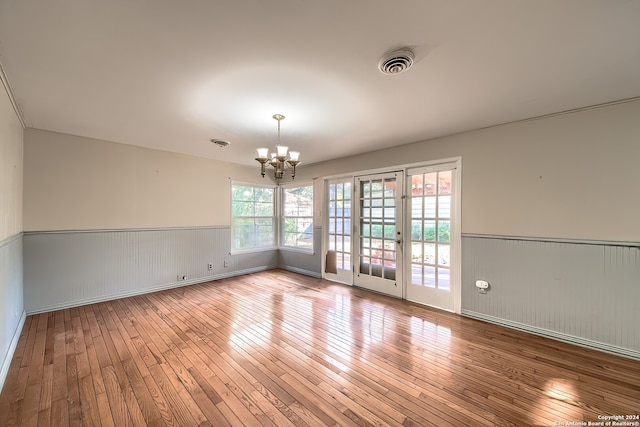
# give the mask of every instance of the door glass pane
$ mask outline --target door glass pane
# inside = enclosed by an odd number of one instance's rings
[[[419,240],[421,239],[422,229],[422,225],[423,221],[419,220],[412,220],[411,223],[411,239],[414,240]]]
[[[435,195],[436,193],[436,187],[437,173],[429,173],[424,175],[424,194],[427,195]]]
[[[438,265],[441,266],[446,266],[446,267],[450,266],[450,246],[448,245],[438,245]]]
[[[437,274],[438,274],[437,280],[438,286],[438,288],[445,290],[450,290],[450,269],[438,268]]]
[[[423,275],[422,270],[422,264],[416,264],[412,263],[411,266],[411,284],[414,285],[422,285],[422,279]]]
[[[451,194],[451,181],[452,171],[443,171],[438,173],[438,194]]]
[[[424,240],[428,242],[435,241],[436,237],[436,221],[434,220],[425,220],[424,223],[424,232],[423,236]]]
[[[438,217],[441,218],[450,218],[451,208],[451,196],[441,196],[439,197],[438,198]]]
[[[413,175],[411,178],[411,194],[414,196],[419,196],[423,194],[423,175]]]
[[[449,243],[450,241],[450,221],[446,220],[444,221],[438,221],[438,241],[444,243]]]
[[[434,244],[424,244],[424,253],[423,262],[426,264],[435,265],[436,261],[436,245]]]
[[[435,218],[436,216],[436,197],[425,197],[424,200],[424,208],[423,217],[426,218]]]
[[[436,268],[431,266],[424,266],[424,286],[435,288],[436,286]]]

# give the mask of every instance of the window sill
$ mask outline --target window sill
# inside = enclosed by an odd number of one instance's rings
[[[314,255],[315,253],[313,249],[307,249],[292,247],[287,246],[283,246],[278,248],[280,250],[290,252],[302,253],[310,255]]]
[[[231,256],[232,255],[239,255],[244,254],[261,252],[272,251],[274,251],[280,249],[274,246],[272,247],[257,248],[245,249],[233,249],[229,252]]]

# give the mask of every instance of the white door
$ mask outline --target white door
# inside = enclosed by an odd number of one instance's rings
[[[327,249],[334,252],[336,267],[335,273],[326,271],[324,277],[329,280],[335,281],[351,285],[353,282],[353,276],[351,256],[352,250],[351,239],[353,226],[351,222],[352,216],[353,177],[328,180],[326,184],[328,222],[327,245]]]
[[[400,298],[403,298],[402,263],[402,197],[403,181],[401,172],[386,173],[356,177],[354,182],[355,192],[355,206],[357,225],[354,229],[354,285],[370,290]]]
[[[450,163],[440,165],[409,169],[407,175],[407,222],[407,248],[410,265],[408,269],[410,278],[407,282],[406,291],[406,299],[454,312],[460,312],[459,258],[460,248],[458,163]]]

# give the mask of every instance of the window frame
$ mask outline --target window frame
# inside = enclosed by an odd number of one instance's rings
[[[274,250],[279,249],[277,244],[279,223],[278,218],[278,195],[277,186],[270,184],[260,184],[237,181],[230,181],[230,233],[231,237],[230,248],[230,254],[236,254],[258,252]],[[234,215],[234,186],[242,186],[265,189],[271,189],[273,194],[272,205],[272,216],[267,216],[256,215],[252,216],[238,216]],[[251,218],[255,219],[264,218],[271,218],[273,238],[270,246],[256,246],[248,248],[235,248],[236,239],[235,230],[235,218]],[[254,204],[257,200],[253,200]]]
[[[315,237],[315,220],[314,216],[315,206],[315,193],[314,182],[291,183],[280,186],[279,202],[278,203],[279,209],[278,213],[279,219],[279,244],[278,248],[282,250],[306,253],[311,254],[315,253],[314,243]],[[311,191],[311,210],[310,215],[298,215],[294,216],[285,214],[286,194],[287,191],[295,188],[300,188],[302,187],[310,187]],[[287,218],[304,219],[310,219],[310,222],[307,228],[311,228],[310,238],[311,242],[311,247],[305,247],[293,246],[285,244],[286,236],[286,229],[285,222]]]

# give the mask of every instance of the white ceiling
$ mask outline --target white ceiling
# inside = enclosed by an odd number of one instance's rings
[[[0,59],[28,127],[86,136],[240,163],[255,164],[255,147],[276,145],[276,123],[270,116],[280,112],[287,117],[282,123],[282,142],[301,152],[303,163],[311,163],[551,113],[640,96],[640,0],[329,0],[0,0]],[[415,49],[416,65],[403,74],[388,77],[377,70],[378,61],[386,51],[405,46]],[[221,149],[210,142],[211,137],[229,140],[232,146]]]

